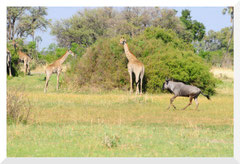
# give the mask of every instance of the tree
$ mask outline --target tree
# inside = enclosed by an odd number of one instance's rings
[[[185,28],[186,30],[191,32],[192,34],[192,38],[188,40],[193,41],[198,41],[202,40],[203,36],[204,38],[205,32],[205,26],[201,23],[195,20],[192,20],[190,14],[191,13],[189,9],[188,11],[187,9],[182,11],[182,17],[181,15],[180,19],[183,23],[185,26]]]
[[[225,66],[231,65],[229,57],[228,53],[229,55],[229,49],[231,42],[233,38],[234,28],[234,7],[226,7],[228,8],[224,8],[222,12],[224,15],[227,13],[231,16],[231,21],[232,25],[230,38],[229,38],[227,46],[226,53],[224,55],[223,62],[222,60],[222,65]]]
[[[29,35],[33,36],[32,37],[32,41],[34,41],[35,33],[36,30],[39,29],[42,31],[46,31],[47,28],[50,23],[51,20],[46,19],[45,17],[47,14],[47,8],[45,7],[32,7],[28,9],[28,13],[30,14],[26,14],[22,16],[18,25],[18,35],[21,37],[25,36],[26,37]]]
[[[206,59],[206,60],[214,65],[221,66],[223,66],[223,61],[226,61],[226,54],[227,48],[229,53],[227,60],[228,64],[228,65],[225,66],[230,66],[233,60],[233,41],[232,39],[229,46],[228,43],[231,36],[231,27],[226,27],[224,28],[223,28],[219,31],[215,31],[211,30],[206,34],[202,40],[198,42],[194,42],[195,52],[197,52],[197,54]]]
[[[57,21],[51,26],[51,34],[55,35],[60,46],[68,46],[72,43],[77,43],[88,47],[94,43],[100,37],[113,37],[119,35],[124,35],[126,34],[133,37],[145,30],[145,28],[152,26],[164,28],[171,29],[176,32],[180,36],[186,37],[190,34],[185,32],[184,25],[176,15],[177,11],[170,9],[161,9],[157,7],[153,8],[135,7],[126,7],[122,10],[115,10],[112,8],[106,7],[104,8],[86,9],[74,15],[69,19]]]
[[[16,33],[16,24],[21,18],[26,10],[30,8],[28,7],[7,7],[7,39],[9,40],[13,40]]]
[[[112,20],[115,16],[115,13],[112,8],[98,8],[90,10],[86,9],[83,12],[79,12],[71,17],[70,19],[60,20],[62,21],[56,21],[51,27],[51,33],[52,35],[56,35],[58,43],[62,46],[68,46],[72,44],[73,42],[87,46],[91,45],[92,44],[96,41],[98,37],[106,35],[107,30],[112,27],[111,26]]]
[[[192,22],[191,18],[192,18],[190,15],[191,11],[186,9],[181,11],[183,12],[181,13],[182,15],[180,18],[180,19],[184,24],[187,30],[190,30],[192,27]]]
[[[36,36],[38,37],[35,37],[36,47],[37,52],[38,50],[40,42],[42,42],[42,38],[40,36]],[[38,61],[38,55],[36,55],[37,59]]]

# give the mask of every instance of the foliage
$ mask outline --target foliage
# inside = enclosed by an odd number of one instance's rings
[[[208,62],[213,64],[214,65],[222,66],[221,65],[225,54],[228,48],[230,59],[233,63],[233,40],[229,43],[230,38],[231,40],[231,27],[226,27],[216,32],[212,30],[210,30],[200,42],[195,42],[194,44],[195,50],[198,54],[200,56],[206,59],[207,59]]]
[[[30,64],[30,69],[32,70],[36,68],[36,64],[38,64],[37,60],[36,62],[37,57],[36,53],[36,43],[35,41],[31,41],[26,44],[23,42],[25,42],[24,39],[21,39],[19,38],[15,40],[18,45],[15,50],[14,44],[13,46],[11,39],[7,44],[7,47],[11,54],[12,70],[13,76],[17,76],[23,73],[20,72],[21,62],[19,60],[19,56],[17,52],[19,50],[20,50],[28,55],[33,59]]]
[[[59,58],[63,55],[64,55],[67,49],[65,48],[56,47],[58,48],[54,49],[54,51],[49,51],[43,52],[46,54],[44,55],[40,54],[39,57],[40,60],[43,60],[47,62],[47,63],[51,63],[58,59]]]
[[[190,41],[195,40],[201,41],[205,34],[205,26],[201,23],[195,20],[192,20],[190,14],[191,13],[190,10],[185,9],[187,10],[182,10],[182,17],[181,15],[180,20],[184,23],[186,30],[192,33],[192,38],[190,39],[191,38],[187,39]]]
[[[51,20],[44,18],[47,14],[47,8],[45,7],[8,7],[7,10],[7,27],[8,33],[7,31],[8,36],[8,40],[14,40],[16,36],[22,38],[31,35],[33,39],[32,41],[34,41],[34,37],[36,29],[37,30],[46,31],[46,30],[49,25]]]
[[[175,79],[181,80],[199,87],[205,92],[210,95],[215,93],[215,89],[216,80],[210,72],[210,67],[198,56],[194,54],[193,47],[178,37],[174,31],[160,28],[151,27],[146,29],[142,34],[134,37],[133,39],[127,38],[127,42],[129,45],[130,50],[138,59],[144,63],[145,67],[144,89],[148,92],[153,93],[157,93],[161,92],[161,87],[166,77],[171,77]],[[126,90],[129,86],[129,76],[127,70],[127,60],[123,51],[123,47],[119,45],[119,37],[99,39],[93,46],[91,46],[77,64],[72,67],[64,77],[65,82],[74,86],[82,87],[86,86],[99,87],[105,89],[121,88]]]
[[[43,49],[38,55],[41,62],[47,62],[48,64],[52,63],[58,59],[63,55],[66,53],[67,49],[68,48],[60,47],[54,43],[51,43],[47,49]],[[83,46],[79,45],[76,43],[72,43],[71,50],[71,51],[75,53],[75,59],[81,57],[85,49]],[[67,61],[71,59],[67,58]]]
[[[13,40],[14,38],[15,33],[16,35],[16,29],[17,31],[16,26],[17,22],[19,21],[27,9],[29,9],[29,7],[7,7],[7,36],[8,40]]]
[[[72,65],[65,76],[65,82],[81,87],[85,85],[96,87],[104,88],[105,89],[124,88],[127,82],[127,77],[126,60],[122,51],[122,47],[118,46],[119,38],[113,38],[111,39],[99,39],[91,48],[87,49],[86,53],[81,57],[83,58],[78,59],[79,61]]]
[[[91,45],[96,42],[98,38],[103,37],[113,37],[126,34],[133,37],[143,32],[146,28],[151,26],[164,28],[167,29],[171,29],[179,35],[180,37],[185,38],[189,37],[189,32],[184,29],[184,25],[176,15],[178,13],[174,10],[165,8],[162,9],[158,7],[152,8],[154,7],[126,7],[122,10],[118,10],[108,7],[103,8],[87,9],[86,8],[83,12],[79,12],[70,18],[55,22],[51,27],[52,28],[51,33],[57,37],[58,43],[62,46],[69,46],[72,42],[89,47]]]

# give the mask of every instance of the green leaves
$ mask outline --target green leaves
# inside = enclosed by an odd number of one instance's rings
[[[157,27],[152,27],[146,29],[142,34],[138,35],[131,39],[127,36],[126,38],[130,51],[144,64],[145,68],[144,82],[143,86],[145,91],[149,93],[161,93],[161,87],[166,77],[172,78],[184,81],[190,84],[200,87],[205,93],[210,95],[215,93],[215,88],[216,80],[210,72],[210,67],[202,58],[194,54],[193,47],[178,37],[172,30],[168,30]],[[79,59],[64,78],[68,86],[77,86],[80,88],[94,87],[99,89],[112,90],[116,88],[127,90],[129,89],[129,75],[127,69],[127,59],[124,53],[123,47],[119,43],[120,36],[112,38],[101,38],[93,45],[89,48],[83,57]]]
[[[193,35],[189,35],[187,36],[192,37],[191,39],[189,38],[186,40],[193,41],[191,40],[196,40],[201,41],[205,34],[205,26],[201,23],[195,20],[192,20],[190,14],[191,13],[190,10],[185,9],[187,10],[182,10],[182,17],[181,15],[180,19],[183,23],[185,26],[186,30],[191,32],[192,34]]]

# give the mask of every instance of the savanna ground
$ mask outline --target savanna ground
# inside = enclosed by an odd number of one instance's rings
[[[61,89],[56,92],[56,75],[52,76],[49,85],[48,94],[43,94],[44,80],[44,75],[38,74],[33,74],[32,76],[18,77],[11,79],[7,81],[7,88],[8,92],[15,90],[21,90],[30,102],[31,110],[27,124],[9,124],[7,128],[7,156],[10,157],[233,157],[233,79],[224,74],[217,74],[224,82],[218,85],[216,95],[211,97],[210,101],[201,95],[199,97],[199,110],[195,111],[195,103],[184,111],[179,109],[188,104],[188,98],[177,98],[174,103],[178,109],[176,110],[166,110],[169,104],[169,99],[173,96],[170,94],[146,94],[139,96],[122,91],[102,92],[95,93],[91,92],[74,92]]]

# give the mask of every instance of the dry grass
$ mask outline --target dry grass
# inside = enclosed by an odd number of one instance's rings
[[[215,77],[223,79],[228,79],[226,78],[233,80],[234,78],[234,74],[233,69],[228,68],[224,68],[214,67],[211,69],[211,71],[214,75]]]
[[[172,94],[145,94],[140,96],[119,91],[100,93],[79,92],[79,93],[68,92],[63,90],[55,91],[55,77],[53,77],[47,94],[43,93],[44,82],[43,75],[35,75],[31,76],[14,78],[8,81],[8,89],[14,86],[19,86],[26,85],[25,95],[30,101],[33,107],[31,110],[31,120],[29,120],[27,125],[8,126],[8,157],[23,156],[63,156],[78,157],[83,156],[100,157],[128,156],[143,157],[158,157],[162,156],[169,157],[197,156],[212,157],[224,157],[233,155],[233,86],[232,81],[228,79],[218,86],[217,90],[218,94],[214,96],[209,100],[200,95],[199,98],[199,110],[195,111],[195,103],[184,111],[180,109],[187,105],[189,98],[177,98],[174,102],[178,110],[166,110],[169,104]],[[120,143],[115,136],[119,137]]]
[[[194,125],[233,125],[233,96],[223,96],[221,95],[212,97],[210,101],[203,97],[199,97],[200,106],[198,111],[195,111],[195,103],[186,110],[185,111],[179,110],[184,107],[188,102],[188,98],[177,98],[174,102],[178,109],[178,110],[166,110],[169,104],[170,94],[158,95],[150,95],[146,94],[142,96],[130,95],[122,93],[116,94],[112,93],[106,94],[77,94],[53,93],[45,94],[41,93],[39,94],[29,93],[28,95],[35,107],[34,112],[36,116],[34,121],[40,123],[49,122],[53,123],[60,122],[64,123],[71,122],[103,123],[110,124],[133,124],[139,122],[150,124],[158,123],[161,124],[180,124],[187,125],[190,123]],[[223,104],[223,99],[225,103]]]
[[[15,88],[7,91],[7,118],[8,124],[14,123],[16,124],[23,123],[27,123],[27,122],[29,118],[31,107],[29,100],[24,92],[24,89],[20,88]]]

